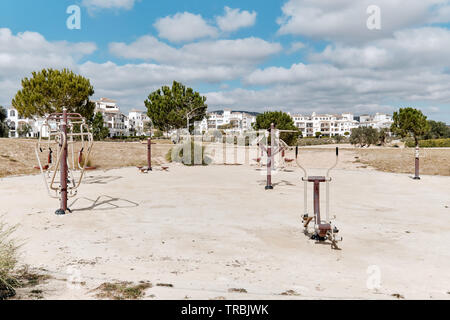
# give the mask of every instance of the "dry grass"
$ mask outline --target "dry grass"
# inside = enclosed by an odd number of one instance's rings
[[[11,237],[12,233],[15,231],[16,227],[10,227],[0,221],[0,300],[10,297],[15,295],[14,287],[17,282],[12,274],[17,262],[17,253],[18,247],[15,242]]]
[[[141,281],[138,285],[134,285],[130,282],[104,283],[94,290],[98,292],[96,295],[97,298],[105,299],[122,300],[134,300],[142,298],[145,294],[145,290],[152,287],[152,283]]]
[[[142,143],[136,142],[95,142],[91,155],[89,164],[102,170],[132,166],[142,166],[147,164],[147,147],[146,142]],[[38,165],[34,150],[37,140],[15,139],[0,139],[0,178],[13,175],[31,174],[40,173],[34,167]],[[152,163],[155,165],[166,163],[165,157],[172,146],[169,141],[163,140],[158,140],[152,147]],[[43,165],[47,163],[48,152],[45,152],[39,155]],[[75,152],[79,149],[79,145],[75,145]]]
[[[99,169],[104,170],[115,168],[146,165],[147,149],[146,140],[142,143],[136,142],[95,142],[89,163]],[[356,148],[350,151],[344,150],[340,153],[342,160],[348,159],[352,161],[356,155],[362,164],[370,166],[382,171],[400,173],[412,173],[414,169],[414,150],[409,148],[378,148],[362,149]],[[34,149],[37,140],[16,139],[0,139],[0,178],[6,176],[39,173],[34,168],[37,164]],[[450,149],[429,149],[421,149],[421,174],[450,176]],[[166,156],[173,145],[168,140],[158,140],[152,147],[152,163],[156,166],[167,162]],[[300,152],[321,152],[333,155],[329,150],[321,149],[305,149]],[[47,155],[44,151],[40,156],[44,166],[47,161]],[[314,165],[321,167],[318,162],[320,157],[314,160]],[[327,167],[330,159],[326,158],[323,167]]]
[[[399,173],[414,173],[414,149],[405,148],[407,149],[384,149],[356,149],[359,156],[359,161],[364,164],[371,166],[381,171]],[[433,175],[450,176],[450,149],[420,149],[420,174]]]

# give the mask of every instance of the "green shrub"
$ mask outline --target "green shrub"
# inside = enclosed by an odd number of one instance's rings
[[[424,148],[437,148],[450,147],[450,138],[446,139],[438,139],[424,140],[420,140],[419,143],[419,147]],[[414,148],[415,144],[413,140],[409,140],[404,144],[408,147]]]

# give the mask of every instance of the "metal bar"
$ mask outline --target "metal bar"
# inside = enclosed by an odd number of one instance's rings
[[[67,158],[68,154],[68,150],[67,139],[63,139],[61,147],[62,149],[62,160],[60,163],[60,188],[61,198],[60,209],[55,212],[59,215],[63,215],[66,213],[67,209],[68,190],[67,189],[68,167]],[[67,110],[64,106],[63,111],[63,121],[61,124],[61,129],[62,135],[66,137],[67,133]]]
[[[147,152],[148,169],[150,171],[152,171],[152,162],[151,164],[152,156],[152,149],[151,144],[152,146],[152,142],[151,135],[148,139]]]
[[[272,157],[272,151],[271,147],[268,147],[267,152],[267,183],[265,189],[268,190],[272,190],[273,188],[271,179],[272,163],[271,161]]]
[[[320,210],[320,182],[317,180],[315,180],[314,183],[314,212],[316,219],[316,223],[317,225],[321,223]]]
[[[420,180],[420,176],[419,169],[420,162],[419,155],[420,157],[419,150],[420,152],[419,147],[416,147],[415,152],[415,173],[414,180]]]

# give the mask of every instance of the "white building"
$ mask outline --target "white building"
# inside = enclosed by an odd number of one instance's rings
[[[322,115],[314,113],[310,116],[296,115],[291,115],[294,121],[295,126],[300,129],[304,137],[315,137],[317,132],[320,132],[321,136],[344,136],[350,134],[352,129],[360,127],[369,126],[376,129],[389,128],[393,122],[391,116],[389,115],[378,113],[374,116],[368,115],[362,115],[355,118],[353,114],[349,113],[344,113],[340,115],[322,114]]]
[[[293,117],[294,124],[302,133],[303,137],[315,137],[318,132],[323,136],[345,136],[347,131],[349,135],[352,129],[358,127],[358,121],[354,120],[353,115],[349,113],[341,114],[343,115],[320,114],[313,113],[311,116],[295,115],[291,115],[292,119]]]
[[[196,124],[203,133],[211,129],[224,129],[228,133],[234,132],[235,133],[241,133],[252,130],[252,124],[256,122],[256,116],[249,114],[245,112],[234,112],[230,109],[224,109],[223,112],[216,112],[208,113],[206,118],[205,118],[200,122]]]
[[[361,115],[359,118],[359,125],[362,127],[371,127],[377,129],[390,129],[391,126],[393,122],[392,116],[385,114],[380,113],[376,113],[374,116],[368,115]]]
[[[148,135],[149,133],[150,132],[146,132],[145,128],[146,124],[150,122],[150,119],[145,112],[139,110],[133,109],[129,112],[128,117],[127,123],[126,125],[128,129],[129,134],[132,135],[139,136]]]
[[[95,102],[96,107],[94,112],[100,112],[103,117],[105,125],[109,128],[109,137],[124,136],[128,136],[129,134],[128,129],[126,125],[128,121],[127,116],[121,113],[120,109],[116,101],[106,98],[102,98]]]
[[[30,126],[30,130],[28,134],[27,134],[22,137],[38,137],[40,128],[40,125],[42,125],[43,120],[27,119],[20,116],[17,110],[11,107],[6,109],[7,115],[6,123],[9,128],[9,138],[19,138],[21,129],[23,129],[26,125]]]

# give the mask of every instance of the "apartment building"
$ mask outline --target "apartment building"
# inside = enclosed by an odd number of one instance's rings
[[[99,100],[94,102],[96,106],[95,111],[96,113],[99,112],[102,114],[104,120],[105,126],[107,126],[109,130],[109,137],[126,136],[130,135],[127,126],[128,121],[128,117],[121,113],[119,106],[117,105],[117,101],[106,98],[102,98]]]
[[[312,113],[312,116],[296,115],[291,115],[295,125],[302,133],[303,137],[315,137],[318,132],[323,136],[343,136],[347,133],[350,134],[352,129],[356,128],[360,125],[354,118],[353,114],[345,113],[340,115],[320,114]]]
[[[201,131],[204,132],[211,129],[222,129],[229,133],[240,133],[252,130],[252,124],[256,122],[256,116],[250,114],[246,112],[238,111],[234,112],[230,109],[224,109],[223,111],[219,111],[208,113],[206,118],[204,118],[200,123],[196,123],[196,127],[200,128]]]
[[[129,112],[126,126],[127,126],[129,134],[132,135],[141,136],[150,134],[145,130],[145,128],[146,124],[150,122],[150,119],[145,112],[135,109],[133,109]]]
[[[389,115],[381,113],[377,113],[374,115],[363,115],[359,116],[359,126],[364,127],[371,127],[377,129],[389,129],[393,123],[393,119],[391,115]]]
[[[29,126],[29,132],[22,137],[38,137],[40,125],[42,125],[43,120],[39,121],[39,119],[30,119],[24,118],[20,116],[17,110],[12,107],[8,107],[10,108],[6,108],[7,116],[6,123],[9,128],[9,138],[19,138],[25,126]]]

